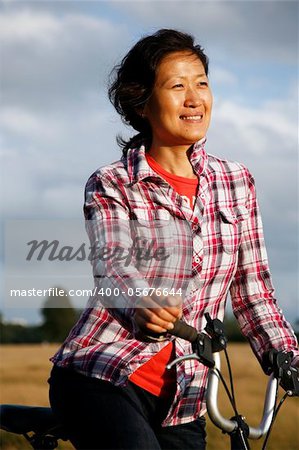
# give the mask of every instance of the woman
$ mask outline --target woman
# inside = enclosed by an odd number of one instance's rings
[[[204,147],[212,109],[212,97],[208,77],[208,60],[201,47],[194,44],[192,36],[173,30],[161,30],[142,39],[130,50],[116,70],[116,77],[109,90],[110,98],[123,119],[140,133],[123,145],[123,159],[95,172],[87,182],[85,206],[86,226],[93,249],[93,263],[96,291],[88,306],[60,349],[52,359],[54,366],[50,380],[50,396],[52,408],[69,430],[73,444],[79,449],[205,449],[205,392],[207,369],[196,361],[187,361],[169,373],[165,365],[173,358],[190,352],[190,345],[179,338],[175,340],[167,333],[179,317],[199,330],[205,327],[204,313],[223,319],[226,295],[230,292],[234,312],[260,363],[265,352],[272,348],[297,351],[293,332],[276,305],[267,260],[253,178],[243,165],[206,154]],[[135,245],[139,231],[143,247],[150,241],[157,252],[161,241],[168,253],[159,259],[157,255],[145,261],[135,247],[128,261],[129,250]],[[126,250],[127,259],[110,251]],[[174,223],[173,233],[165,232],[169,223]],[[164,296],[158,296],[158,288],[163,288],[167,286]],[[106,295],[109,286],[115,295]]]

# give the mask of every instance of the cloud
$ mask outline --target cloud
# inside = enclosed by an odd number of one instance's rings
[[[297,189],[298,159],[296,97],[288,97],[283,101],[266,101],[259,107],[250,107],[227,100],[216,102],[212,124],[208,137],[208,151],[229,159],[237,160],[246,164],[256,179],[257,191],[265,226],[267,241],[269,245],[269,253],[273,261],[273,265],[279,273],[289,271],[293,273],[297,271],[297,251],[294,238],[297,234],[298,224],[298,193]],[[283,254],[284,258],[277,258],[278,254]]]
[[[39,137],[43,137],[44,140],[51,141],[59,141],[65,132],[64,125],[47,111],[42,114],[37,114],[37,112],[18,107],[3,107],[0,113],[0,123],[5,131],[15,136],[19,135],[34,140]]]
[[[23,45],[24,43],[28,43],[32,44],[38,42],[42,45],[51,46],[57,39],[61,37],[61,28],[58,20],[54,17],[45,13],[41,13],[33,15],[29,9],[24,9],[17,13],[15,11],[6,13],[0,16],[0,36],[3,44],[18,45]]]
[[[2,217],[67,217],[82,217],[83,190],[88,177],[99,166],[110,163],[112,159],[119,159],[120,151],[115,140],[116,129],[121,127],[121,122],[111,108],[99,109],[88,104],[82,105],[81,111],[66,112],[55,115],[45,109],[43,112],[17,108],[2,108],[0,116],[0,125],[3,131],[3,136],[1,144],[1,160],[3,188],[2,193],[3,200],[1,206]],[[60,193],[61,201],[56,200]]]
[[[107,19],[68,12],[62,15],[32,9],[21,6],[17,9],[3,11],[0,17],[0,39],[2,43],[1,57],[2,61],[2,104],[31,106],[36,109],[56,109],[79,105],[87,96],[92,94],[100,102],[100,92],[106,85],[107,78],[119,51],[123,50],[124,43],[129,39],[127,27],[121,25],[116,28],[112,22]]]
[[[227,99],[218,102],[214,116],[216,120],[220,120],[236,127],[244,135],[244,141],[250,142],[256,144],[251,147],[255,153],[267,152],[268,146],[268,142],[263,137],[268,134],[276,135],[282,141],[296,142],[298,131],[296,117],[295,105],[293,99],[288,99],[284,101],[268,101],[262,104],[261,108],[254,108],[233,102]]]
[[[209,54],[221,61],[235,62],[246,61],[251,63],[273,61],[283,64],[297,64],[297,31],[298,3],[291,1],[275,1],[180,1],[112,2],[110,7],[127,14],[123,18],[131,23],[137,23],[149,32],[162,27],[169,28],[177,28],[194,34],[199,42],[203,44]]]
[[[219,66],[215,65],[217,66],[213,66],[212,72],[209,76],[210,80],[211,80],[212,84],[220,86],[222,85],[227,86],[235,86],[239,81],[237,75],[231,71],[223,67]]]

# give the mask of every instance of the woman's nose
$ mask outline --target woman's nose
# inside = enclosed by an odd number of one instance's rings
[[[191,88],[186,91],[186,93],[184,105],[187,107],[195,107],[199,106],[202,102],[201,96],[199,91],[195,89],[191,89]]]

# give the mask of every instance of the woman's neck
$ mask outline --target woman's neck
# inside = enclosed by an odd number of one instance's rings
[[[149,155],[165,170],[175,175],[187,178],[197,178],[196,174],[194,173],[193,168],[188,158],[187,153],[188,149],[184,150],[180,149],[161,147],[159,149],[151,147],[148,152]]]

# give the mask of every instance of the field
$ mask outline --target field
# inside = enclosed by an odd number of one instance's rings
[[[57,347],[56,345],[9,345],[0,347],[1,367],[1,390],[0,403],[15,403],[33,405],[48,405],[48,389],[47,380],[51,365],[48,359],[54,352]],[[238,407],[242,414],[246,416],[248,422],[254,426],[258,425],[262,412],[263,400],[267,379],[263,374],[249,347],[245,344],[230,344],[229,352],[233,369]],[[299,450],[299,408],[298,399],[288,398],[282,407],[274,427],[267,450]],[[226,450],[230,449],[228,437],[224,435],[208,421],[208,450]],[[28,445],[23,438],[1,431],[1,446],[2,450],[29,449]],[[229,410],[227,402],[221,399],[219,403],[221,412],[225,415],[226,411],[229,416],[233,415]],[[251,450],[261,449],[263,441],[251,441]],[[59,448],[64,449],[70,449],[74,448],[68,443],[64,443]],[[279,392],[279,399],[283,392]]]

